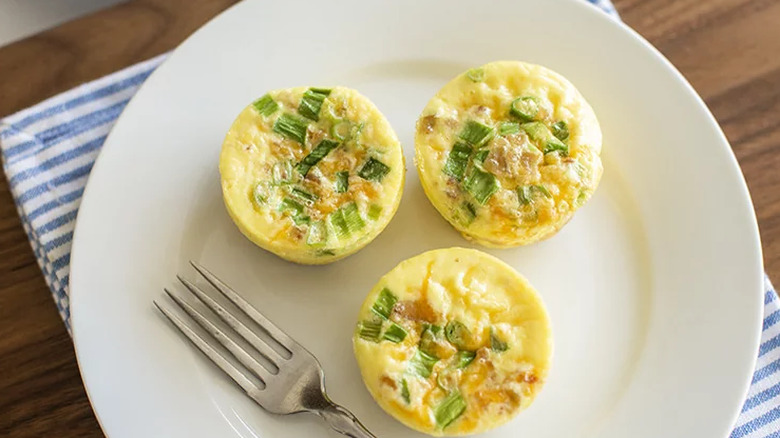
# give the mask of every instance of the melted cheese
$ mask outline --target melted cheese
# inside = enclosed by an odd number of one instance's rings
[[[253,104],[246,107],[234,121],[224,140],[220,160],[220,170],[223,196],[228,212],[243,234],[259,246],[291,261],[308,264],[320,264],[332,262],[358,251],[376,237],[391,220],[400,202],[405,174],[405,164],[398,138],[386,119],[370,101],[356,91],[342,87],[334,87],[323,101],[317,121],[301,117],[299,107],[307,88],[300,87],[268,92],[278,108],[265,116]],[[283,114],[291,115],[308,124],[303,145],[273,128]],[[324,140],[331,140],[339,143],[304,174],[298,164]],[[378,178],[361,177],[361,171],[370,160],[378,161],[389,168]],[[348,189],[341,193],[337,182],[340,172],[348,172]],[[344,229],[343,215],[353,219]]]
[[[353,339],[354,350],[366,387],[383,409],[409,427],[433,435],[461,435],[482,432],[504,423],[531,404],[546,379],[552,352],[551,328],[542,300],[529,283],[512,268],[494,257],[473,249],[451,248],[430,251],[404,261],[383,277],[368,295],[360,311],[358,327]],[[445,398],[457,390],[467,404],[462,414],[446,427],[436,423],[436,410]],[[475,359],[463,368],[457,368],[458,350],[448,339],[447,332],[448,323],[461,324],[468,330],[459,349],[474,353]],[[409,364],[420,349],[430,352],[438,359],[427,378],[422,376]],[[396,299],[387,321],[383,320],[372,308],[389,291]],[[393,324],[401,326],[407,334],[399,343],[383,338]],[[368,337],[362,331],[367,322],[383,321],[379,339]],[[434,325],[443,329],[433,343],[420,343],[424,332]],[[493,348],[492,336],[506,344],[504,352]],[[408,392],[408,402],[403,391],[404,381]]]
[[[446,85],[429,101],[417,123],[415,159],[425,193],[440,213],[467,238],[488,246],[503,247],[529,244],[551,236],[570,220],[575,211],[591,197],[599,182],[602,172],[602,164],[599,156],[602,144],[602,134],[593,110],[574,86],[560,75],[544,67],[520,62],[503,61],[491,63],[459,75]],[[497,133],[486,145],[476,148],[469,158],[467,174],[475,166],[495,177],[498,188],[483,205],[464,189],[464,181],[448,175],[445,169],[449,155],[468,121],[475,121],[495,129]],[[528,122],[510,114],[511,103],[519,97],[530,97],[538,104],[538,110],[533,119],[543,131],[538,135]],[[567,147],[568,151],[548,151],[547,140],[553,140],[553,125],[564,122],[568,128],[568,137],[558,145]],[[524,124],[517,133],[497,134],[505,122]],[[476,151],[483,151],[483,163],[476,164]]]

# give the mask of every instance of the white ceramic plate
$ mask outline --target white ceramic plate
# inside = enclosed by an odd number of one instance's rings
[[[757,228],[749,195],[729,145],[704,104],[676,70],[636,34],[580,0],[398,1],[332,0],[312,3],[243,1],[197,32],[150,78],[122,115],[94,168],[79,215],[71,276],[74,334],[82,374],[99,420],[109,437],[290,437],[335,435],[313,416],[274,417],[253,404],[161,318],[151,304],[179,272],[192,275],[187,259],[202,261],[320,358],[332,398],[352,409],[372,431],[382,438],[418,436],[382,412],[363,387],[349,342],[360,302],[377,279],[403,259],[433,248],[469,245],[440,218],[423,194],[412,161],[414,121],[428,99],[442,84],[466,68],[494,60],[517,59],[543,64],[567,76],[592,103],[604,129],[604,178],[592,201],[553,239],[525,248],[487,251],[512,264],[538,288],[548,305],[555,332],[555,357],[548,383],[533,407],[487,437],[726,437],[739,410],[754,366],[760,330],[762,264]],[[340,84],[360,89],[386,114],[404,144],[409,172],[399,212],[384,233],[360,253],[327,267],[308,267],[289,264],[255,247],[238,232],[222,206],[217,167],[219,148],[229,124],[244,105],[267,90],[306,84]]]

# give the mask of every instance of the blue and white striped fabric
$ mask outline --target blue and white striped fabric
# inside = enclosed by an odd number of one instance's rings
[[[70,251],[76,216],[85,184],[97,155],[116,119],[143,82],[164,59],[165,54],[61,94],[32,107],[0,120],[0,147],[5,173],[22,222],[42,271],[66,326],[70,330],[68,290]],[[780,323],[780,302],[770,282],[766,278],[765,315],[762,341],[754,378],[741,415],[732,434],[731,438],[780,438]],[[616,12],[608,0],[587,0],[616,18]]]

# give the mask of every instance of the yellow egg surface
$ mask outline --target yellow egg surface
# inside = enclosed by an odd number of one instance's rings
[[[403,261],[379,281],[363,303],[353,341],[354,350],[364,383],[373,397],[384,410],[410,428],[435,436],[465,435],[482,432],[503,424],[531,404],[547,378],[552,353],[552,335],[547,313],[540,297],[528,282],[511,267],[494,257],[473,249],[451,248],[430,251]]]
[[[440,214],[467,238],[490,247],[508,247],[529,244],[554,235],[592,195],[603,173],[601,160],[602,134],[593,110],[576,88],[562,76],[542,66],[514,61],[498,61],[462,73],[444,86],[428,103],[417,122],[415,160],[425,193]]]
[[[390,124],[370,100],[356,91],[345,87],[323,88],[298,87],[271,91],[245,108],[233,122],[223,143],[219,164],[224,202],[230,215],[243,234],[259,246],[285,259],[304,264],[323,264],[332,262],[356,252],[375,238],[387,225],[397,210],[402,194],[405,172],[405,163],[400,143]]]

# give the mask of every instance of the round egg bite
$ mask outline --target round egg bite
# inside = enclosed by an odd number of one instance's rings
[[[490,63],[463,73],[444,86],[428,103],[417,122],[415,141],[415,159],[424,191],[439,213],[468,239],[490,247],[509,247],[529,244],[552,236],[570,220],[576,210],[588,201],[597,187],[603,170],[600,157],[602,134],[593,110],[574,86],[562,76],[542,66],[513,61]]]
[[[530,405],[541,388],[547,375],[552,355],[552,335],[547,313],[540,297],[528,282],[511,267],[494,257],[473,249],[451,248],[430,251],[404,261],[383,277],[368,295],[359,313],[359,321],[353,337],[354,350],[364,383],[373,397],[384,410],[410,428],[435,436],[463,435],[483,432],[503,424]]]
[[[388,121],[368,99],[356,91],[345,87],[323,88],[298,87],[269,92],[245,108],[234,121],[223,143],[220,159],[220,172],[224,202],[231,217],[243,234],[259,246],[287,260],[304,264],[325,264],[341,259],[359,250],[375,238],[387,225],[397,210],[402,194],[405,172],[405,163],[400,143]]]

